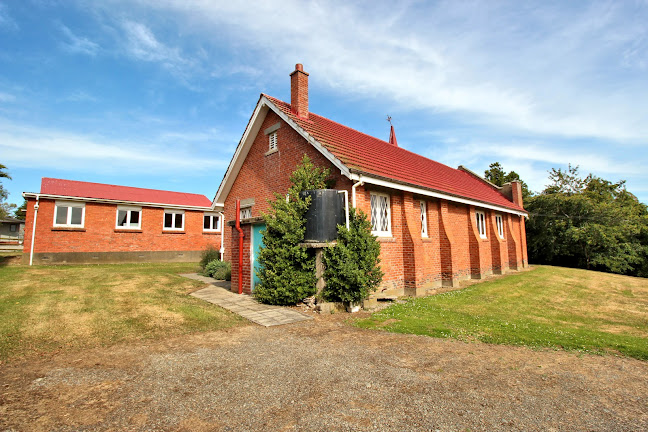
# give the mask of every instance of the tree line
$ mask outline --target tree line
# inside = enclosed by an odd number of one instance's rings
[[[527,244],[530,263],[583,268],[633,276],[648,277],[648,207],[627,190],[625,180],[613,182],[591,174],[581,175],[577,166],[568,165],[567,169],[554,168],[549,171],[548,184],[542,192],[532,193],[514,170],[507,174],[499,162],[494,162],[484,174],[485,179],[498,186],[513,180],[520,180],[522,184],[524,205],[529,214],[527,225]]]

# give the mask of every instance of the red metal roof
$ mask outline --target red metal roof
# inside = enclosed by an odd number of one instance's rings
[[[524,211],[524,209],[512,202],[496,189],[464,171],[455,169],[358,131],[311,112],[308,119],[299,117],[291,111],[290,104],[269,96],[264,95],[283,112],[315,139],[351,170],[381,177],[423,188],[512,209]]]
[[[163,204],[169,205],[210,207],[212,203],[205,195],[158,190],[79,181],[49,178],[42,178],[41,189],[40,193],[70,197],[89,198],[122,201],[142,203]]]

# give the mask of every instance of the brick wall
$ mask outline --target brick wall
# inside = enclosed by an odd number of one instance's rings
[[[120,230],[115,228],[117,205],[113,204],[86,202],[85,207],[85,220],[83,229],[53,228],[55,200],[40,199],[39,205],[34,253],[132,252],[153,251],[202,251],[209,245],[220,250],[220,233],[203,233],[203,211],[185,210],[185,230],[179,233],[163,231],[163,208],[142,207],[141,220],[141,230]],[[35,199],[29,198],[27,207],[24,252],[30,253]]]

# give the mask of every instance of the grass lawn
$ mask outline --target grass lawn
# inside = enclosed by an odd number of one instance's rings
[[[357,321],[356,325],[365,328],[381,329],[389,331],[459,339],[468,341],[477,340],[488,343],[560,348],[598,353],[613,352],[648,361],[648,279],[623,276],[583,270],[544,266],[538,266],[530,271],[512,274],[457,290],[438,295],[407,300],[401,304],[396,304],[373,314],[369,318]]]
[[[189,333],[223,329],[244,322],[241,318],[219,307],[186,295],[205,284],[180,277],[176,274],[196,271],[197,265],[190,263],[165,263],[161,264],[138,264],[67,266],[0,266],[0,362],[23,355],[114,344],[121,341],[158,338]]]

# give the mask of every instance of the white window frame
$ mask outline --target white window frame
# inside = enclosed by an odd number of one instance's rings
[[[79,228],[84,228],[85,222],[85,202],[65,201],[56,201],[54,210],[53,227]],[[72,212],[71,208],[82,208],[81,220],[81,224],[71,224]],[[62,224],[58,224],[56,220],[59,207],[67,207],[68,209],[66,217],[66,223]]]
[[[370,194],[370,203],[372,231],[373,235],[381,237],[392,237],[391,228],[391,220],[390,199],[390,195],[384,193],[372,192]],[[383,198],[386,202],[386,218],[387,230],[374,230],[374,214],[378,215],[378,212],[375,213],[373,207],[374,202],[378,203],[378,200],[382,200]],[[377,221],[376,226],[384,225],[381,216],[380,220]]]
[[[141,229],[142,219],[142,207],[117,206],[115,228],[117,229],[126,230],[133,229],[137,230]],[[119,226],[119,211],[127,211],[126,226]],[[139,213],[138,224],[136,225],[131,225],[131,220],[133,211]]]
[[[185,222],[185,214],[184,210],[166,209],[164,209],[163,222],[162,220],[163,230],[166,231],[182,231],[184,230]],[[167,214],[171,214],[175,215],[180,214],[182,215],[182,223],[181,227],[166,227],[165,224],[166,216]],[[174,215],[173,220],[175,224],[176,219]]]
[[[424,239],[428,237],[427,210],[427,205],[426,201],[422,200],[420,201],[421,221],[421,235]]]
[[[269,139],[269,152],[277,150],[278,139],[278,135],[276,130],[268,135]]]
[[[250,205],[249,207],[241,208],[239,218],[240,216],[240,220],[251,218],[252,216],[251,210],[252,208]]]
[[[203,231],[206,232],[220,232],[221,230],[221,225],[220,214],[216,213],[211,213],[205,212],[203,215]],[[205,228],[205,218],[210,218],[210,227],[212,228]]]
[[[476,218],[477,230],[478,230],[480,237],[480,238],[485,239],[487,238],[486,227],[486,217],[485,212],[481,211],[477,211],[475,212]]]
[[[504,231],[503,216],[498,214],[495,217],[498,234],[501,239],[504,239]]]

